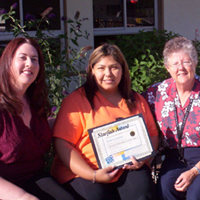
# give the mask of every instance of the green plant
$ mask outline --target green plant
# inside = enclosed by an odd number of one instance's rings
[[[193,42],[197,50],[198,56],[198,62],[196,70],[196,73],[200,75],[200,41],[198,40],[199,34],[198,33],[198,29],[196,29],[195,32],[195,40],[194,38]]]
[[[8,12],[4,9],[0,10],[0,14],[3,20],[11,20],[10,28],[6,31],[12,32],[15,37],[19,36],[23,36],[29,38],[34,38],[38,42],[42,49],[45,61],[45,66],[47,78],[47,83],[49,87],[49,97],[52,108],[55,115],[59,109],[61,102],[64,97],[68,92],[69,83],[70,83],[72,75],[79,75],[80,67],[79,69],[80,63],[84,63],[86,54],[92,47],[88,46],[79,49],[78,39],[83,38],[88,39],[89,34],[86,30],[84,33],[80,30],[83,21],[88,19],[79,19],[80,12],[77,11],[73,20],[62,17],[62,22],[67,24],[68,27],[70,27],[70,34],[64,33],[65,34],[54,35],[54,33],[51,29],[51,19],[55,16],[52,12],[53,8],[49,7],[42,13],[40,18],[38,20],[34,15],[28,14],[25,17],[25,21],[23,26],[21,21],[15,17],[15,9],[17,6],[17,2],[10,7],[10,9]],[[28,34],[30,30],[35,30],[34,36]]]
[[[128,63],[130,71],[132,89],[140,93],[147,89],[151,84],[161,81],[165,79],[169,76],[163,64],[163,60],[162,53],[165,43],[170,39],[178,35],[171,32],[168,32],[165,30],[160,31],[160,30],[153,29],[153,31],[147,31],[149,32],[141,31],[137,34],[131,35],[121,35],[116,37],[116,40],[109,40],[109,42],[117,44],[123,53]]]
[[[110,44],[111,43],[117,44],[125,56],[129,66],[131,78],[132,89],[140,93],[144,91],[151,85],[157,82],[163,81],[165,79],[169,77],[169,75],[163,64],[163,56],[162,54],[165,43],[169,40],[174,37],[181,36],[172,32],[168,32],[165,30],[159,30],[153,29],[152,31],[145,32],[140,30],[138,34],[130,35],[122,35],[116,36],[116,40],[109,40]],[[200,75],[200,69],[199,65],[200,61],[200,41],[196,38],[200,35],[197,34],[198,28],[195,32],[195,38],[193,42],[197,50],[199,62],[196,69],[196,73]]]

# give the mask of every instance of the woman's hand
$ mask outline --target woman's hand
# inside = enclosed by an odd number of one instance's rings
[[[96,170],[96,174],[95,179],[96,182],[104,183],[108,183],[109,182],[115,177],[119,170],[120,169],[114,169],[114,166],[112,166],[102,169]]]
[[[196,170],[197,169],[192,168],[191,169],[187,171],[182,173],[177,179],[174,185],[175,189],[178,191],[179,191],[183,192],[187,190],[191,184],[198,174]]]
[[[24,193],[21,197],[14,199],[11,200],[39,200],[39,199],[32,195],[28,193]],[[6,200],[7,200],[7,199],[6,198]]]
[[[146,161],[147,160],[138,161],[132,156],[131,155],[131,160],[133,164],[134,165],[130,165],[126,164],[123,166],[123,169],[135,170],[141,168],[144,164]]]
[[[3,200],[39,200],[39,199],[23,190],[23,189],[4,179],[1,176],[0,179],[0,199]]]

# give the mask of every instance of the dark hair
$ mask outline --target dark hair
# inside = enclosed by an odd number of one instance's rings
[[[34,40],[29,38],[19,37],[10,41],[4,50],[0,59],[0,109],[5,109],[9,111],[10,113],[15,114],[20,114],[22,110],[22,103],[16,96],[11,86],[11,73],[10,69],[12,61],[17,50],[21,45],[26,43],[32,45],[37,51],[39,59],[39,71],[36,79],[28,88],[26,92],[27,97],[30,104],[31,108],[35,110],[39,117],[43,115],[48,116],[50,113],[50,106],[48,100],[48,89],[46,85],[45,78],[45,72],[44,59],[39,44]]]
[[[133,111],[135,98],[135,93],[131,88],[131,83],[129,71],[129,68],[125,58],[121,51],[116,45],[108,44],[103,44],[95,49],[91,54],[89,60],[89,62],[87,72],[87,79],[85,84],[84,85],[86,96],[91,105],[91,106],[94,110],[94,104],[93,100],[95,93],[98,89],[96,82],[92,74],[92,70],[95,64],[99,62],[100,60],[101,59],[108,56],[112,56],[114,60],[115,60],[121,65],[122,69],[122,77],[120,82],[118,86],[119,91],[121,95],[126,101],[126,103],[129,109],[130,113]]]
[[[196,64],[197,64],[198,60],[198,57],[196,49],[194,45],[191,40],[186,39],[188,38],[182,37],[176,37],[171,39],[165,44],[163,52],[164,62],[165,65],[168,65],[168,60],[171,54],[175,52],[183,51],[187,53]]]

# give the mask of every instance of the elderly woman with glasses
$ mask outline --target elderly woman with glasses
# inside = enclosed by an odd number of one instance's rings
[[[159,200],[166,199],[170,200],[185,199],[189,200],[196,199],[200,199],[200,176],[198,176],[200,173],[200,77],[195,74],[195,72],[198,60],[197,52],[192,42],[184,37],[177,37],[168,41],[165,45],[163,53],[164,59],[164,65],[171,76],[172,77],[160,83],[155,84],[149,88],[147,90],[143,95],[148,102],[157,121],[163,137],[163,140],[167,147],[166,150],[165,159],[162,165],[158,181],[158,195],[160,196]]]

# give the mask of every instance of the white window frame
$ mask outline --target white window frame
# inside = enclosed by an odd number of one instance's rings
[[[3,41],[8,41],[13,39],[14,37],[12,32],[0,32],[0,40]],[[21,22],[21,26],[23,26],[24,20],[23,22],[23,0],[20,0],[19,1],[19,13]],[[63,34],[64,32],[64,23],[61,22],[61,29],[59,30],[52,30],[53,34],[56,36],[60,34]],[[62,17],[64,14],[64,9],[63,11],[64,6],[63,4],[63,0],[59,0],[60,2],[60,16]],[[32,38],[34,36],[36,31],[27,31]],[[46,34],[48,34],[48,32],[46,31],[43,32]],[[24,0],[25,2],[27,0]]]
[[[94,36],[99,36],[114,35],[129,34],[138,33],[140,30],[151,31],[154,29],[152,28],[158,28],[158,5],[157,0],[154,0],[154,15],[155,21],[154,26],[132,27],[127,27],[127,19],[126,4],[126,0],[123,0],[124,15],[123,17],[124,21],[123,22],[124,26],[123,27],[111,28],[94,28]]]

